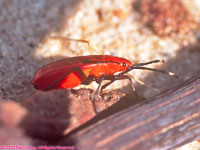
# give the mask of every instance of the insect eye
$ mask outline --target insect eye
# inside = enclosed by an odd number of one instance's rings
[[[126,67],[126,63],[124,61],[122,64],[123,67]]]

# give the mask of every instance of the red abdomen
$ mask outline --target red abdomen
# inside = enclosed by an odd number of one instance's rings
[[[34,77],[33,81],[33,85],[34,85],[36,89],[42,90],[46,91],[46,90],[62,88],[72,88],[81,84],[82,83],[82,79],[80,75],[77,72],[73,71],[71,73],[67,74],[71,69],[72,68],[64,68],[66,69],[58,70],[52,70],[47,72],[49,73],[43,73],[44,70],[42,69],[38,71]],[[47,69],[45,68],[44,68],[45,70]]]
[[[39,69],[36,73],[33,79],[33,84],[36,89],[42,90],[46,91],[46,90],[62,88],[72,88],[79,85],[83,82],[83,79],[79,73],[75,70],[73,69],[76,68],[78,65],[80,69],[84,65],[79,61],[75,59],[67,58],[68,59],[59,60],[48,64]]]

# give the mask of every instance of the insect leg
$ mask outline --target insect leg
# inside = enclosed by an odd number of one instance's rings
[[[94,95],[93,100],[94,101],[95,101],[97,96],[101,90],[100,89],[102,88],[100,88],[103,80],[105,79],[105,75],[102,75],[98,83],[99,83],[98,87]]]
[[[121,75],[119,76],[115,76],[115,78],[101,87],[101,91],[111,84],[115,81],[117,80],[121,80],[128,79],[130,81],[131,85],[133,91],[135,91],[134,83],[133,82],[131,78],[131,76],[127,75]]]
[[[68,71],[62,75],[56,80],[52,83],[46,88],[45,87],[44,91],[47,91],[51,89],[63,79],[69,74],[74,71],[78,71],[76,72],[82,77],[80,78],[84,81],[87,81],[87,78],[83,72],[79,67],[76,67]]]
[[[127,73],[128,75],[138,83],[141,85],[151,89],[156,92],[157,91],[159,90],[151,86],[146,85],[145,83],[138,79],[134,76],[131,75]]]
[[[140,84],[144,86],[145,85],[144,82],[143,82],[137,78],[128,73],[127,73],[130,77]]]

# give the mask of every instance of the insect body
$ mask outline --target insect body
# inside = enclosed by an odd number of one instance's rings
[[[89,85],[92,81],[96,81],[99,85],[94,97],[95,100],[100,90],[105,88],[113,82],[117,80],[128,79],[132,81],[130,76],[126,73],[134,69],[145,69],[160,72],[177,77],[173,73],[162,70],[155,69],[144,67],[142,66],[154,63],[160,62],[160,60],[156,60],[145,63],[133,64],[128,60],[124,58],[117,57],[108,55],[91,55],[87,56],[80,56],[68,58],[49,63],[38,70],[35,75],[33,80],[33,84],[35,88],[40,90],[47,91],[53,89],[68,88],[72,88],[77,86],[81,84]],[[110,80],[110,81],[101,87],[102,80]],[[132,87],[134,91],[133,83],[131,82]]]
[[[48,64],[44,66],[40,69],[38,71],[35,75],[33,80],[33,84],[35,87],[37,89],[45,91],[53,89],[66,88],[72,88],[77,86],[81,84],[89,84],[93,81],[95,81],[99,84],[103,79],[106,80],[110,80],[114,79],[115,75],[114,75],[116,72],[125,71],[132,67],[132,63],[126,59],[112,56],[104,55],[92,55],[88,56],[81,56],[68,58],[56,61]]]

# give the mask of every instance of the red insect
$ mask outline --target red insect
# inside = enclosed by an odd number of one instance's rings
[[[93,100],[95,100],[98,93],[116,80],[129,79],[131,84],[134,91],[134,86],[131,79],[131,76],[126,73],[134,69],[144,69],[152,71],[155,71],[167,74],[172,76],[177,77],[175,74],[161,70],[150,68],[142,67],[149,64],[161,62],[160,60],[156,60],[145,63],[133,64],[128,60],[124,58],[117,57],[108,55],[91,55],[87,56],[80,56],[68,58],[49,63],[38,70],[35,75],[33,80],[33,84],[35,88],[41,90],[46,91],[54,89],[67,88],[72,88],[77,86],[81,84],[89,85],[92,81],[96,81],[99,85],[95,94]],[[111,80],[107,83],[101,87],[102,80]]]

